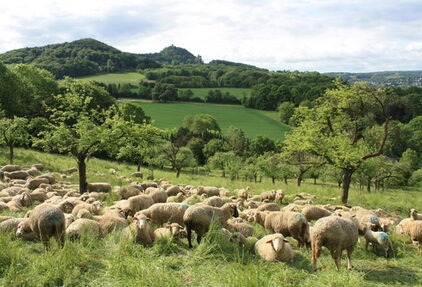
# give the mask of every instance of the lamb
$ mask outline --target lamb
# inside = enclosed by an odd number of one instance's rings
[[[215,217],[219,220],[221,224],[225,224],[227,220],[233,216],[238,218],[238,213],[236,205],[232,203],[227,203],[219,208],[209,206],[202,204],[198,204],[190,206],[186,211],[183,217],[183,220],[187,230],[187,236],[190,248],[192,248],[191,237],[191,233],[193,229],[197,235],[197,240],[198,244],[199,244],[204,233],[208,231],[212,218]]]
[[[416,210],[415,209],[411,209],[410,212],[410,218],[412,218],[414,220],[422,220],[422,214],[418,214]]]
[[[353,268],[351,258],[353,252],[359,237],[357,225],[350,219],[336,216],[330,216],[328,217],[324,217],[316,221],[315,225],[312,229],[312,265],[314,270],[316,270],[316,263],[321,251],[322,246],[326,246],[329,250],[338,270],[339,270],[342,251],[346,248],[348,259],[348,269],[350,270]]]
[[[149,246],[152,245],[155,239],[155,235],[153,230],[151,226],[149,225],[148,220],[145,216],[140,218],[134,218],[136,221],[124,229],[123,229],[122,233],[125,238],[133,242],[138,243],[139,243],[145,246]]]
[[[150,187],[145,190],[145,193],[149,195],[153,200],[156,203],[164,203],[167,201],[168,195],[164,189],[158,188],[154,188]]]
[[[102,192],[107,193],[111,192],[112,188],[110,184],[108,183],[102,182],[98,182],[96,183],[88,183],[88,191],[91,192]]]
[[[128,185],[130,186],[123,186],[119,188],[118,192],[120,195],[122,199],[127,199],[133,196],[139,195],[141,193],[142,189],[143,188],[139,189],[138,186],[132,185]]]
[[[204,204],[215,207],[220,207],[224,205],[226,203],[221,197],[217,196],[213,196],[204,200],[203,203]]]
[[[411,218],[405,218],[407,219],[403,219],[398,225],[397,224],[396,231],[398,234],[405,235],[410,237],[414,243],[417,242],[420,254],[422,254],[422,221],[420,220],[414,220]]]
[[[101,235],[101,231],[100,224],[96,221],[89,219],[84,218],[80,218],[71,223],[66,229],[66,235],[72,240],[76,240],[80,238],[83,233],[85,233],[90,236],[99,236]]]
[[[73,208],[72,213],[73,216],[76,220],[78,212],[83,209],[88,211],[92,214],[98,214],[101,208],[101,202],[97,201],[92,204],[86,203],[85,202],[77,204],[77,205]]]
[[[393,248],[392,243],[387,233],[381,231],[377,232],[373,231],[369,229],[365,229],[364,236],[366,240],[366,245],[365,247],[367,251],[369,243],[371,243],[374,249],[376,245],[377,246],[381,246],[383,248],[385,257],[387,258],[388,257],[388,253],[389,251],[393,252]]]
[[[303,208],[301,213],[306,217],[308,221],[313,220],[317,220],[323,217],[330,216],[332,213],[329,211],[321,207],[312,205],[310,205]]]
[[[65,221],[64,213],[57,207],[53,205],[49,204],[43,204],[34,208],[31,212],[29,216],[29,220],[19,223],[16,233],[16,237],[22,237],[29,232],[34,232],[37,237],[41,240],[47,250],[49,249],[49,241],[50,237],[55,237],[59,243],[62,248],[64,245]]]
[[[265,228],[267,232],[272,233],[280,233],[286,237],[291,236],[297,240],[299,248],[305,245],[309,246],[310,244],[308,236],[309,232],[309,226],[308,222],[304,216],[300,213],[284,211],[280,212],[273,212],[263,213],[256,210],[254,220],[259,223]]]
[[[255,253],[262,258],[267,261],[277,261],[292,262],[294,257],[293,253],[292,248],[287,240],[283,236],[283,235],[279,233],[271,234],[265,236],[256,242],[254,246]]]
[[[160,237],[169,237],[178,238],[183,232],[183,226],[177,223],[173,223],[167,226],[154,230],[155,237],[156,239]]]
[[[154,224],[162,225],[167,222],[172,223],[177,223],[184,226],[184,215],[186,211],[190,206],[188,204],[180,203],[156,203],[148,208],[139,212],[135,214],[135,217],[139,217],[141,213],[151,220]]]

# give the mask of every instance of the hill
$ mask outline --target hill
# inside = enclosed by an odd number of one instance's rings
[[[248,137],[253,138],[259,135],[268,137],[275,140],[284,140],[284,134],[290,130],[290,127],[279,122],[274,116],[278,112],[262,111],[245,108],[241,106],[218,105],[214,104],[188,103],[159,103],[143,101],[134,101],[143,107],[146,114],[152,118],[154,125],[160,128],[166,128],[170,129],[180,127],[185,116],[200,113],[209,114],[215,118],[220,126],[223,132],[227,131],[228,127],[232,125],[243,130]]]
[[[161,51],[157,53],[139,54],[141,56],[162,63],[174,65],[187,64],[199,64],[204,63],[199,55],[196,57],[186,49],[178,47],[172,45],[165,48]]]
[[[31,63],[38,67],[48,70],[54,74],[56,78],[62,78],[65,76],[70,76],[74,77],[94,74],[102,72],[116,72],[130,70],[161,67],[161,65],[155,61],[132,53],[123,52],[115,48],[94,39],[87,38],[75,41],[38,47],[26,48],[12,50],[0,55],[0,60],[6,64]]]
[[[358,73],[344,73],[340,72],[336,73],[326,73],[326,75],[336,77],[340,77],[344,80],[350,83],[361,81],[365,81],[373,85],[380,86],[378,85],[393,86],[400,86],[404,87],[413,86],[422,87],[422,71],[387,71],[385,72],[380,72]]]

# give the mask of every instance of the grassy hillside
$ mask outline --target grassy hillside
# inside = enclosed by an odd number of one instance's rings
[[[205,98],[210,90],[219,90],[223,93],[229,92],[232,95],[239,99],[241,99],[245,96],[249,95],[251,91],[251,89],[247,88],[190,88],[190,90],[194,93],[194,97],[198,97],[202,99]],[[188,89],[182,88],[178,89],[181,90],[186,90]]]
[[[353,255],[353,263],[355,267],[352,271],[346,270],[345,255],[343,258],[341,271],[337,271],[328,251],[324,248],[318,263],[320,270],[314,272],[311,268],[311,250],[299,249],[290,237],[295,255],[294,262],[290,264],[275,262],[266,262],[257,257],[247,248],[242,248],[223,240],[214,232],[210,232],[200,245],[188,250],[186,238],[177,243],[161,240],[155,243],[153,247],[147,248],[123,240],[118,231],[101,238],[84,238],[79,242],[66,241],[65,247],[60,249],[53,243],[52,250],[46,253],[40,242],[28,242],[10,239],[9,235],[0,234],[0,286],[243,286],[368,286],[422,286],[422,267],[416,247],[405,237],[391,234],[396,254],[394,258],[386,259],[364,249],[364,239],[359,243]],[[173,172],[163,171],[156,171],[156,177],[163,177],[176,183],[202,184],[224,186],[230,189],[251,186],[253,193],[272,188],[283,188],[287,194],[294,194],[300,191],[316,194],[318,203],[332,203],[328,198],[339,194],[339,190],[333,185],[327,184],[314,185],[306,183],[299,189],[293,185],[278,184],[274,186],[268,181],[257,184],[246,182],[231,182],[218,177],[195,175],[184,173],[176,180]],[[397,190],[360,194],[352,189],[350,204],[371,208],[383,207],[386,211],[404,215],[411,206],[422,206],[421,192]],[[122,164],[92,158],[88,165],[88,178],[91,182],[99,180],[117,184],[119,175],[128,175],[136,168],[132,165]],[[16,149],[16,160],[17,164],[29,164],[37,162],[45,164],[46,169],[55,171],[75,166],[75,162],[67,157],[41,153],[22,149]],[[262,236],[266,233],[260,226],[256,226],[255,236]],[[117,170],[116,176],[108,175],[106,170],[111,167]],[[5,149],[0,149],[1,164],[5,163]],[[117,198],[116,195],[110,195],[108,203]],[[93,176],[98,171],[107,176]],[[75,174],[69,181],[76,182]],[[13,215],[23,215],[25,212]]]
[[[79,77],[78,79],[90,81],[95,81],[100,82],[106,84],[121,84],[126,83],[138,85],[141,80],[145,78],[146,77],[142,74],[135,72],[129,72],[125,73],[112,73],[95,75],[91,76]]]
[[[158,103],[143,101],[136,101],[155,122],[153,123],[160,128],[173,128],[181,126],[184,117],[188,115],[202,113],[209,114],[216,118],[216,119],[224,133],[230,125],[243,129],[248,137],[254,138],[259,135],[266,136],[270,138],[280,140],[284,139],[284,133],[290,130],[288,126],[281,123],[275,119],[277,112],[265,112],[252,109],[248,109],[241,106],[234,106],[196,103]]]

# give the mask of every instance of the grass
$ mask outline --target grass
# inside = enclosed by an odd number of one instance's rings
[[[153,247],[147,248],[122,240],[118,231],[101,238],[85,238],[79,242],[66,241],[64,249],[59,249],[54,241],[50,252],[45,253],[41,243],[11,240],[9,235],[0,234],[0,286],[243,286],[422,286],[422,267],[416,247],[412,246],[407,238],[395,234],[391,234],[396,254],[395,258],[386,259],[364,250],[364,239],[359,243],[353,255],[355,269],[351,271],[346,270],[346,260],[344,255],[341,270],[337,271],[328,251],[324,248],[318,263],[320,270],[315,272],[311,268],[311,251],[306,249],[299,250],[291,240],[295,255],[294,263],[290,264],[275,262],[266,262],[256,257],[248,248],[241,248],[224,240],[213,227],[199,246],[194,243],[194,249],[189,250],[185,238],[179,243],[163,240],[156,242]],[[231,189],[250,186],[254,194],[267,189],[282,188],[288,194],[295,194],[302,191],[316,194],[318,203],[332,203],[328,198],[338,195],[339,191],[335,185],[327,184],[314,185],[307,181],[299,188],[292,184],[277,183],[274,187],[267,178],[261,183],[237,181],[233,182],[213,174],[205,176],[189,170],[176,179],[174,172],[166,170],[155,170],[156,178],[165,178],[175,183],[181,183],[223,186]],[[405,216],[409,208],[422,205],[422,197],[420,192],[413,190],[389,190],[371,193],[360,193],[352,187],[350,194],[350,204],[371,208],[382,208],[387,211]],[[129,176],[135,169],[134,165],[107,161],[91,158],[88,164],[88,181],[106,181],[114,185],[127,184],[116,177],[120,175]],[[16,163],[23,165],[39,162],[44,164],[46,170],[56,171],[76,166],[75,161],[68,157],[22,149],[16,149]],[[6,164],[6,149],[0,149],[0,164]],[[117,176],[109,175],[107,171],[111,167],[117,170]],[[263,229],[257,226],[256,235],[263,236]],[[76,183],[78,178],[74,174],[68,181]]]
[[[77,78],[79,79],[89,81],[95,81],[100,82],[106,84],[121,84],[126,83],[138,85],[141,79],[144,79],[145,77],[144,75],[136,72],[127,72],[125,73],[111,73],[88,76]]]
[[[251,89],[247,88],[181,88],[178,90],[186,90],[190,89],[194,94],[194,97],[197,97],[203,99],[207,96],[209,91],[212,90],[219,90],[223,93],[229,92],[232,95],[239,99],[241,99],[245,96],[249,95],[251,91]]]
[[[268,137],[277,140],[283,140],[286,132],[290,130],[288,126],[281,123],[276,119],[277,112],[255,110],[246,108],[241,106],[208,104],[196,103],[158,103],[147,101],[133,101],[140,105],[144,110],[154,121],[154,125],[162,129],[180,127],[185,116],[199,113],[210,114],[216,119],[223,132],[226,132],[229,126],[234,126],[243,130],[248,137],[253,138],[259,135]]]

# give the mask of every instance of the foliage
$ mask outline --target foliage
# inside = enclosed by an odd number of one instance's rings
[[[152,100],[155,101],[161,102],[176,101],[178,96],[177,91],[177,90],[174,85],[170,84],[167,84],[157,83],[152,90]]]
[[[124,102],[120,104],[119,104],[118,108],[120,117],[124,120],[130,122],[128,121],[133,121],[134,123],[139,124],[150,123],[150,117],[146,116],[145,113],[140,105],[137,105],[130,102]]]
[[[287,102],[282,102],[278,107],[278,109],[280,120],[283,123],[288,124],[290,119],[292,116],[294,112],[295,106],[293,103]]]
[[[9,147],[9,163],[13,165],[14,155],[14,147],[19,144],[25,144],[29,142],[28,125],[28,121],[26,118],[18,117],[11,118],[11,119],[2,117],[0,120],[0,143],[5,144]]]

